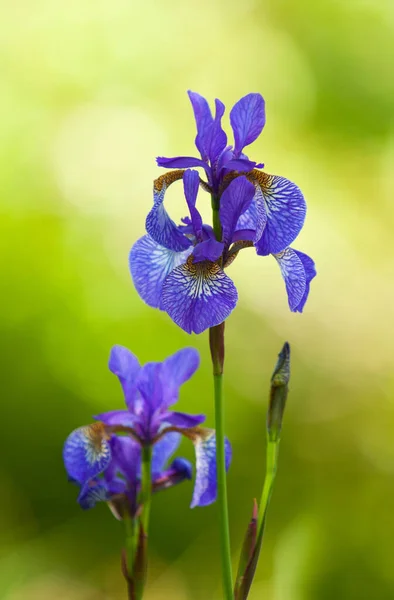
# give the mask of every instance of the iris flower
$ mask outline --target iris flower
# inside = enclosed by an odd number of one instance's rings
[[[225,106],[217,99],[215,118],[211,113],[207,101],[200,95],[189,91],[197,127],[196,145],[202,158],[180,156],[172,158],[157,158],[158,166],[175,169],[154,180],[154,204],[146,219],[147,234],[136,242],[130,253],[130,269],[134,284],[140,296],[149,305],[166,311],[176,324],[189,333],[199,333],[224,321],[236,306],[238,295],[234,284],[224,271],[243,248],[254,246],[258,255],[272,255],[277,260],[285,283],[290,311],[302,312],[309,293],[310,282],[316,274],[313,259],[290,246],[303,227],[306,213],[306,204],[300,189],[292,182],[280,176],[270,175],[259,169],[264,166],[248,159],[242,150],[259,136],[265,124],[265,105],[261,94],[249,94],[236,103],[230,113],[230,120],[234,135],[234,146],[227,146],[227,137],[220,124]],[[164,198],[169,185],[182,178],[185,198],[189,213],[177,226],[164,208]],[[204,223],[196,206],[199,187],[210,194],[214,217],[214,228]],[[202,167],[207,180],[202,179],[192,167]]]
[[[146,444],[153,447],[151,471],[153,492],[167,488],[192,477],[192,466],[186,459],[176,458],[167,469],[166,464],[179,445],[182,434],[193,442],[196,455],[196,479],[191,507],[211,504],[216,498],[217,489],[216,478],[216,438],[214,430],[199,427],[205,419],[205,415],[191,415],[171,410],[171,406],[177,402],[181,385],[191,377],[199,366],[199,356],[196,350],[188,348],[179,351],[162,362],[150,362],[141,367],[135,355],[122,346],[115,346],[110,354],[109,368],[118,378],[122,387],[127,408],[123,410],[115,410],[97,415],[95,423],[75,429],[66,440],[63,453],[64,463],[70,480],[80,486],[78,501],[82,508],[91,508],[99,501],[107,501],[119,518],[126,509],[130,515],[136,514],[141,480],[141,450]],[[228,469],[231,459],[231,445],[226,439],[226,465]]]

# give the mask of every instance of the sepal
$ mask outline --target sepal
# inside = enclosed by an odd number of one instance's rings
[[[196,478],[191,508],[198,506],[206,506],[214,502],[217,497],[217,479],[216,456],[216,435],[215,430],[205,428],[198,427],[188,430],[187,436],[192,440],[195,448],[196,458]],[[226,471],[228,471],[231,462],[232,454],[231,444],[227,438],[225,438],[225,461]]]
[[[63,458],[65,466],[69,479],[82,485],[86,484],[90,480],[96,477],[106,469],[110,463],[112,456],[109,441],[109,435],[103,422],[98,422],[90,425],[81,427],[73,431],[66,440],[63,450]]]

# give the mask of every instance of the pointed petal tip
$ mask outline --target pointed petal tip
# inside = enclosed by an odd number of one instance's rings
[[[256,497],[255,499],[254,497],[253,502],[252,519],[256,521],[258,520],[258,505]]]

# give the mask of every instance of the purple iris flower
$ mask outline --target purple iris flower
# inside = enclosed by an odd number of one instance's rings
[[[191,507],[211,504],[216,498],[216,438],[214,430],[199,427],[205,419],[205,415],[191,415],[174,411],[169,408],[178,400],[180,386],[190,378],[199,366],[199,356],[197,351],[191,348],[182,349],[162,362],[153,362],[140,366],[136,357],[129,350],[119,345],[112,349],[109,361],[109,369],[119,378],[125,398],[127,409],[110,411],[96,416],[97,422],[77,429],[70,434],[64,445],[63,460],[70,480],[80,486],[78,501],[82,508],[92,508],[99,500],[108,502],[116,516],[121,517],[125,510],[132,515],[136,513],[141,477],[141,448],[146,445],[153,445],[151,474],[153,492],[165,489],[192,477],[192,465],[185,459],[177,458],[166,468],[168,460],[178,448],[182,434],[193,442],[196,454],[196,479]],[[231,459],[231,445],[226,439],[226,466],[228,469]]]
[[[234,135],[234,146],[227,146],[227,138],[220,124],[225,106],[217,99],[215,118],[211,114],[207,101],[196,93],[189,92],[197,125],[196,145],[202,158],[180,156],[172,158],[157,158],[158,165],[174,169],[154,181],[154,203],[146,221],[147,235],[137,241],[130,252],[130,268],[134,284],[142,299],[149,305],[165,311],[184,331],[199,333],[224,321],[237,304],[237,291],[233,282],[224,272],[243,247],[254,246],[258,255],[273,255],[278,263],[285,282],[290,310],[294,312],[302,312],[309,293],[310,282],[316,274],[314,263],[309,256],[290,247],[302,228],[306,213],[306,204],[300,189],[292,182],[280,176],[270,175],[260,170],[263,165],[250,161],[242,150],[258,138],[265,124],[265,105],[261,94],[249,94],[236,103],[230,113],[230,120]],[[177,226],[164,207],[165,192],[172,183],[182,178],[189,215]],[[211,226],[204,224],[196,205],[199,186],[211,195],[211,205],[216,216],[215,233]],[[203,167],[207,181],[200,178],[199,173],[189,167]]]

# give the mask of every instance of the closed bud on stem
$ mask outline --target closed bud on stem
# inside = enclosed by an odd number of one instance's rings
[[[253,566],[256,549],[258,518],[258,508],[257,501],[254,500],[252,516],[247,528],[245,535],[240,557],[234,592],[234,600],[244,600],[247,596],[247,594],[254,576],[254,570]]]
[[[267,416],[267,430],[269,442],[279,442],[283,418],[288,392],[288,385],[290,377],[290,347],[287,341],[278,356],[278,360],[271,379],[271,384],[269,404]]]

